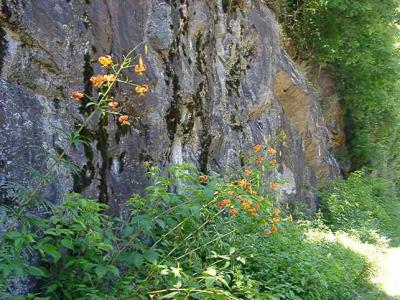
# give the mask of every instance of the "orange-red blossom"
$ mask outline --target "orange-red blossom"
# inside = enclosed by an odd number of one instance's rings
[[[280,221],[280,218],[278,217],[274,217],[272,220],[272,222],[277,223],[281,222]]]
[[[98,87],[102,85],[105,82],[109,83],[114,81],[116,80],[116,76],[113,74],[108,74],[106,75],[102,75],[92,76],[90,79],[91,83]]]
[[[238,210],[235,208],[231,208],[230,211],[230,215],[235,216],[238,214]]]
[[[242,180],[238,180],[238,185],[243,188],[247,189],[251,189],[251,183],[244,179],[240,179]]]
[[[256,158],[256,162],[259,164],[262,164],[264,161],[264,157],[260,156]]]
[[[257,210],[253,207],[246,210],[251,216],[257,216]]]
[[[253,146],[253,151],[256,153],[261,151],[262,150],[262,146],[258,144],[257,144]]]
[[[245,169],[244,172],[245,175],[248,176],[252,175],[253,171],[248,169]]]
[[[204,175],[200,175],[202,176],[199,176],[199,181],[202,183],[207,183],[208,180],[208,176]]]
[[[109,82],[108,83],[112,82],[116,80],[116,75],[112,74],[107,74],[109,75],[103,75],[105,81]]]
[[[275,149],[271,148],[270,147],[267,151],[269,155],[273,156],[276,155],[277,151]]]
[[[130,125],[129,120],[128,122],[129,116],[127,115],[121,115],[118,120],[119,121],[121,125]]]
[[[84,98],[84,94],[80,92],[77,91],[73,91],[75,92],[72,92],[71,96],[75,99],[79,101],[83,99]]]
[[[243,201],[241,205],[242,209],[246,210],[250,208],[252,206],[253,202],[250,200],[246,200],[244,201]]]
[[[216,206],[220,207],[227,206],[231,205],[231,200],[227,199],[225,199],[216,203]]]
[[[90,79],[91,83],[95,85],[96,86],[101,86],[105,80],[103,75],[99,75],[97,76],[92,76]]]
[[[270,183],[269,187],[271,188],[269,189],[276,190],[280,188],[280,184],[272,182],[273,183]]]
[[[272,232],[273,233],[274,233],[278,231],[278,227],[276,225],[272,225],[270,229],[267,229],[267,230],[263,232],[263,236],[266,237],[270,236]]]
[[[119,104],[117,103],[119,102],[113,101],[109,103],[108,102],[108,106],[112,109],[114,109],[118,108]]]
[[[282,211],[278,208],[276,208],[271,212],[275,215],[279,215],[281,212]]]

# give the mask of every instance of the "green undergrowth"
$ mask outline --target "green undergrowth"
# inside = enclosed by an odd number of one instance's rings
[[[400,34],[398,25],[400,1],[396,0],[378,1],[373,0],[359,1],[337,0],[333,1],[317,0],[293,1],[281,0],[279,13],[281,21],[285,30],[290,51],[296,60],[316,62],[323,67],[327,66],[334,71],[341,96],[342,103],[346,113],[347,136],[354,170],[366,164],[387,162],[394,163],[393,146],[397,146],[397,138],[395,132],[399,131],[399,92],[400,56],[398,45]]]
[[[313,241],[307,236],[310,230],[317,231],[321,230],[309,224],[300,222],[286,222],[284,233],[261,243],[254,243],[251,247],[257,259],[249,271],[253,278],[259,282],[264,289],[271,290],[276,299],[352,299],[357,296],[360,289],[367,286],[370,273],[372,269],[370,264],[364,256],[354,252],[336,241],[321,240]]]
[[[164,172],[150,166],[149,174],[153,182],[146,190],[145,195],[134,195],[120,216],[110,216],[106,214],[107,206],[76,194],[68,195],[64,203],[47,213],[16,215],[8,207],[9,226],[8,231],[1,234],[0,267],[0,283],[2,295],[14,299],[146,299],[150,298],[157,299],[353,299],[366,287],[371,271],[371,265],[363,255],[354,252],[336,241],[310,239],[308,232],[317,228],[309,223],[292,221],[286,212],[276,207],[274,190],[278,183],[262,184],[260,175],[272,172],[274,168],[266,162],[261,167],[258,160],[253,160],[240,176],[229,179],[210,177],[200,174],[191,166],[173,166]],[[36,286],[29,294],[17,295],[11,284],[17,279],[30,279]]]
[[[351,173],[347,179],[334,182],[331,186],[322,193],[322,221],[342,244],[360,254],[365,256],[373,266],[374,274],[374,284],[370,284],[364,287],[360,294],[363,299],[399,299],[396,282],[398,277],[397,273],[399,258],[398,253],[400,238],[400,202],[396,190],[396,185],[392,182],[377,176],[375,172],[371,173],[365,170]],[[397,297],[388,295],[377,287],[380,287],[390,294],[397,294]]]
[[[396,194],[395,187],[392,182],[383,179],[372,175],[368,175],[366,171],[353,172],[346,180],[341,180],[333,183],[331,187],[322,193],[322,209],[326,224],[333,230],[340,230],[348,232],[358,236],[363,241],[376,244],[388,242],[393,246],[399,246],[400,240],[400,202]]]

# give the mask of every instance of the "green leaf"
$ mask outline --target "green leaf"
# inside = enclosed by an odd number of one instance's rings
[[[37,277],[48,277],[47,271],[45,269],[33,266],[29,266],[27,272],[28,270],[28,274]]]
[[[61,257],[61,254],[57,248],[54,245],[50,244],[42,244],[41,243],[40,248],[45,253],[51,256],[52,256],[56,263]]]
[[[243,258],[239,256],[235,258],[237,259],[236,260],[242,263],[242,264],[246,264],[245,258]]]
[[[160,272],[161,275],[166,275],[170,274],[170,273],[169,269],[165,268],[167,269],[162,269]]]
[[[230,288],[226,280],[221,276],[217,276],[217,280],[227,287],[227,289],[231,289]]]
[[[205,284],[207,288],[211,288],[214,284],[215,283],[215,279],[208,277],[206,278],[205,279]]]
[[[87,103],[86,108],[87,108],[96,104],[97,103],[92,102],[88,102],[90,103]]]
[[[18,263],[19,264],[13,265],[13,269],[16,275],[18,276],[22,276],[26,275],[25,272],[25,266]]]
[[[175,291],[176,292],[172,292],[161,297],[161,299],[170,299],[175,298],[173,297],[179,294],[179,292]]]
[[[61,244],[62,246],[71,250],[75,249],[74,248],[73,242],[71,240],[63,239],[62,241],[61,239]]]
[[[47,286],[46,293],[46,294],[50,294],[54,292],[59,287],[57,283],[56,285],[55,283],[53,284],[48,287]]]
[[[120,274],[119,270],[116,266],[112,265],[108,265],[108,268],[111,273],[117,276],[121,275]]]
[[[101,279],[107,274],[109,270],[107,266],[102,265],[98,265],[95,269],[95,272],[98,278]]]
[[[99,265],[95,268],[95,272],[99,279],[103,278],[107,273],[111,273],[117,276],[119,276],[119,271],[117,267],[113,265]]]
[[[181,273],[182,269],[180,268],[170,267],[172,268],[170,268],[172,272],[175,276],[176,277],[181,277]]]
[[[25,239],[23,238],[18,238],[14,240],[14,245],[16,252],[19,252],[22,248],[25,242]]]
[[[306,278],[302,277],[304,278],[301,278],[301,285],[304,287],[305,286],[307,281]]]
[[[156,223],[163,229],[167,226],[166,225],[164,221],[160,219],[156,219]]]
[[[180,280],[174,285],[173,286],[173,287],[178,289],[182,287],[182,281]]]
[[[158,253],[154,250],[150,250],[152,249],[145,251],[143,254],[143,256],[148,262],[153,263],[157,260],[158,256]]]
[[[2,275],[4,278],[8,277],[10,273],[12,270],[11,266],[7,264],[2,264],[4,265],[0,265],[0,271]]]
[[[138,268],[143,264],[144,259],[143,255],[138,252],[134,251],[136,252],[131,252],[125,253],[120,256],[119,261],[124,264],[131,265],[132,265]]]

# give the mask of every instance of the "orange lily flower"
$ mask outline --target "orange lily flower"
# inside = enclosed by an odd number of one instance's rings
[[[149,89],[147,85],[139,85],[135,87],[135,92],[141,96],[143,96],[148,93]]]
[[[135,64],[134,70],[137,74],[142,75],[143,75],[143,74],[146,70],[146,66],[143,62],[142,58],[140,56],[139,61],[139,62],[136,66]]]
[[[280,188],[280,184],[276,183],[270,183],[269,187],[273,190],[276,190]]]
[[[276,155],[277,151],[275,149],[271,148],[269,148],[267,152],[268,152],[268,154],[272,156]]]
[[[121,125],[130,125],[129,120],[128,122],[129,116],[127,115],[121,115],[118,120],[119,121]]]
[[[253,151],[256,153],[261,151],[262,150],[262,146],[258,144],[257,144],[253,146]]]
[[[74,91],[71,95],[73,98],[79,101],[83,99],[84,98],[84,94],[80,92],[76,91]]]
[[[102,66],[106,68],[110,66],[112,63],[112,57],[110,55],[106,55],[101,57],[98,59],[98,61]]]

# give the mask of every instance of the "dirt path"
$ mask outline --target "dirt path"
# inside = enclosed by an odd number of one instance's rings
[[[378,273],[373,281],[376,285],[388,295],[394,297],[400,297],[400,248],[389,248],[383,252],[381,256],[377,259]]]

